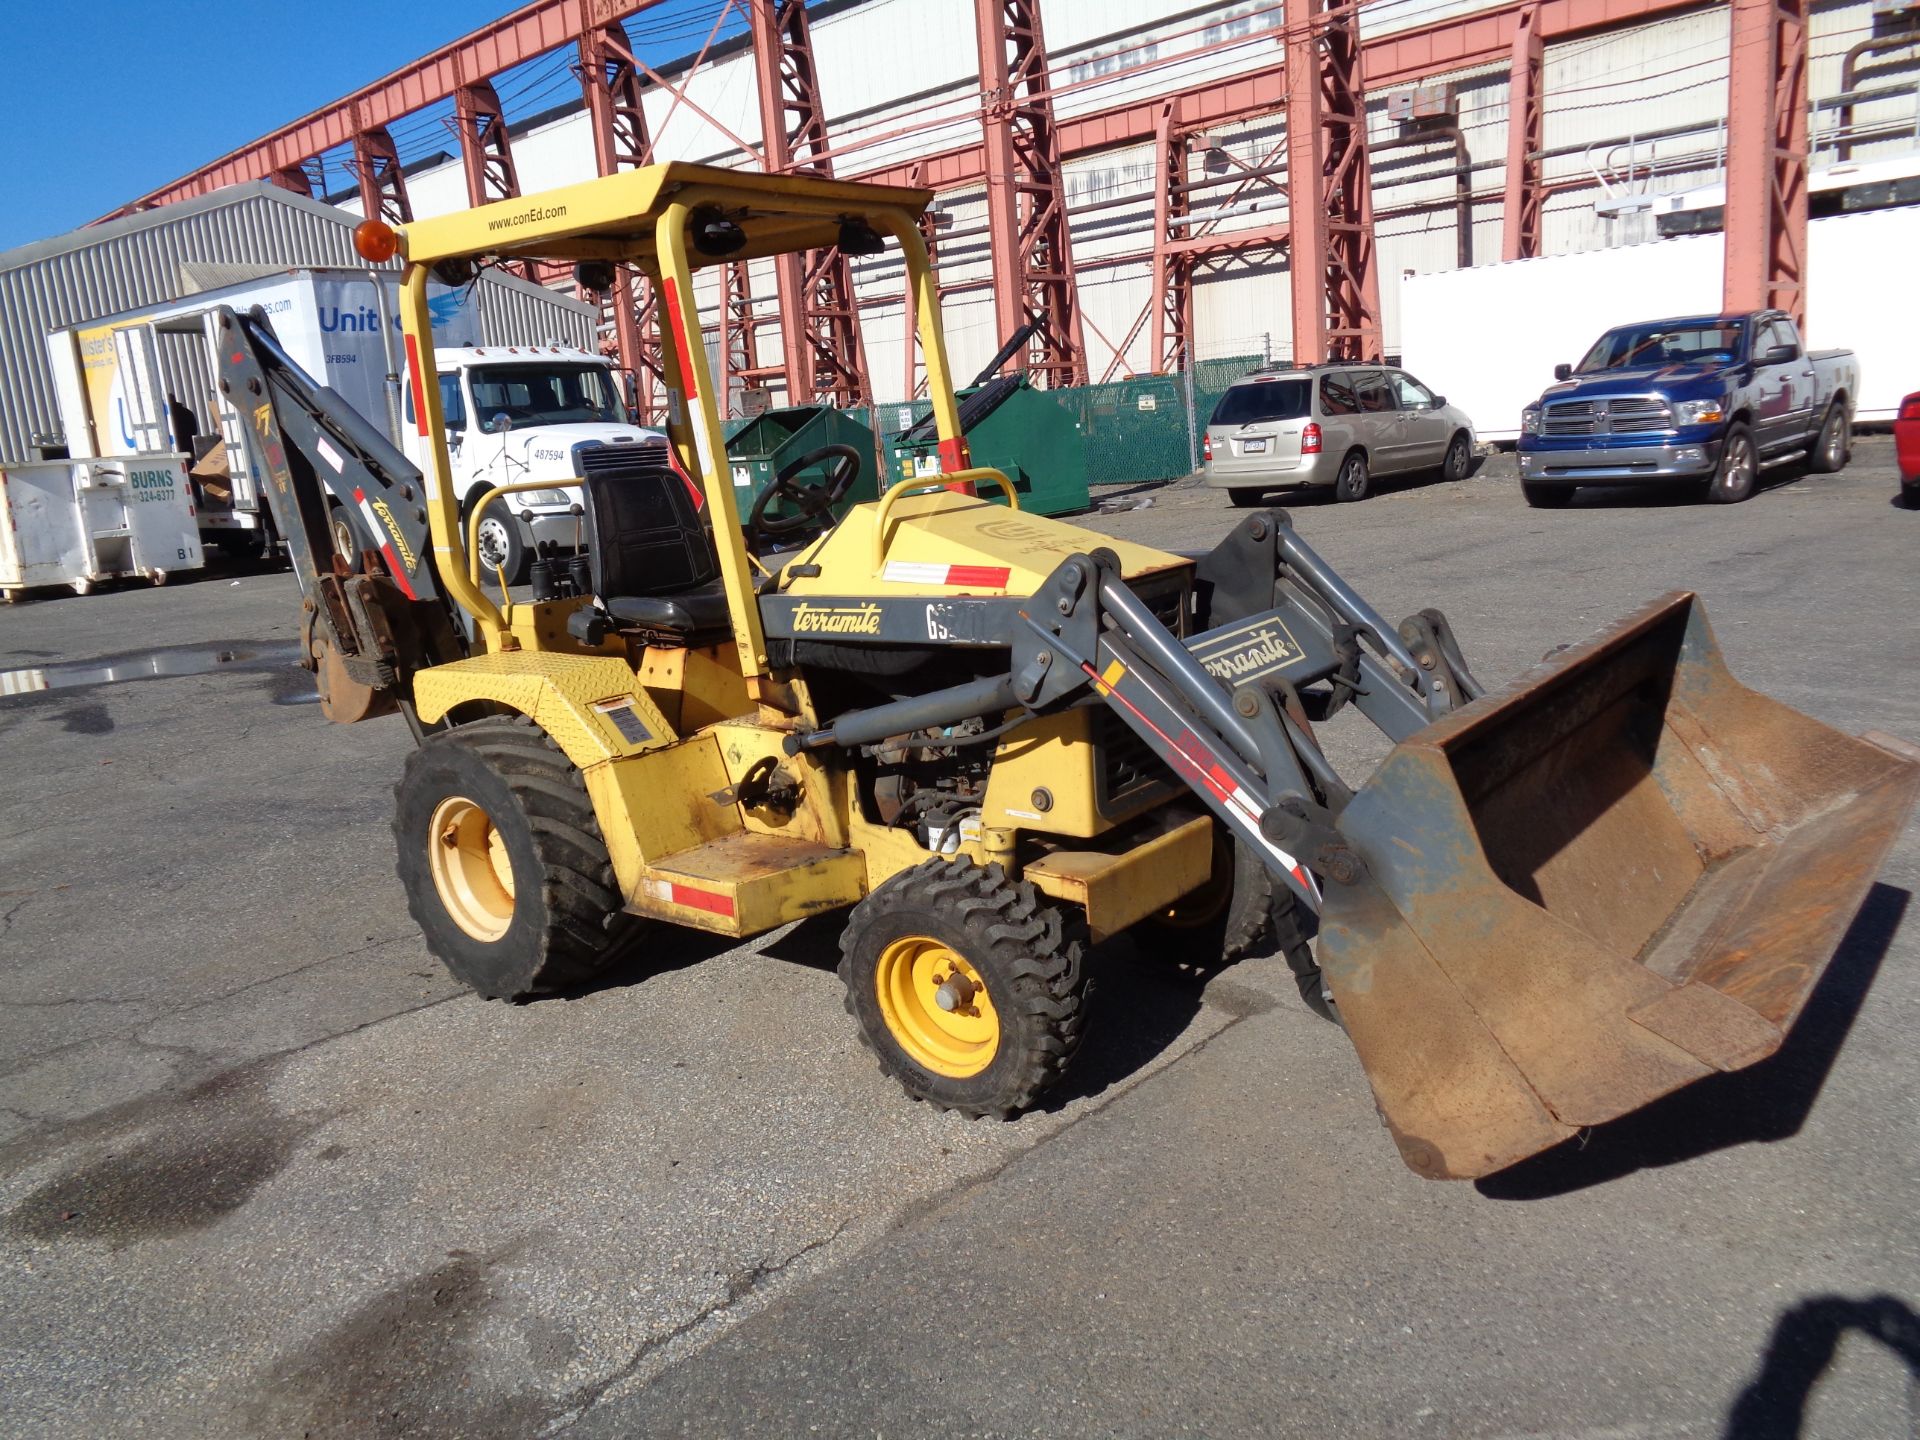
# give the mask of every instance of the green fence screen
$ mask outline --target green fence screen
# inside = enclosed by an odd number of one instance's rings
[[[1076,417],[1086,448],[1088,481],[1095,487],[1167,481],[1186,477],[1199,467],[1201,434],[1218,400],[1232,382],[1263,362],[1258,354],[1199,361],[1191,370],[1174,374],[1143,376],[1107,383],[1046,391]],[[924,415],[926,401],[892,402],[876,406],[882,429],[889,437],[902,427],[895,421],[904,414]]]

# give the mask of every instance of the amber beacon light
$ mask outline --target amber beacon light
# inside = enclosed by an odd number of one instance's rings
[[[369,218],[356,226],[353,233],[354,246],[360,256],[371,263],[382,264],[394,258],[399,249],[399,234],[382,220]]]

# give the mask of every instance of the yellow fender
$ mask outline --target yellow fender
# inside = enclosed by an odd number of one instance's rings
[[[439,721],[457,706],[475,701],[490,701],[530,717],[583,772],[600,763],[649,752],[679,738],[649,697],[636,691],[634,672],[623,658],[547,652],[509,651],[477,656],[424,670],[414,677],[414,702],[419,720],[427,725]]]

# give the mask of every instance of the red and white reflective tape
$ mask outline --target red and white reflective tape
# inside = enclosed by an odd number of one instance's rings
[[[687,908],[700,910],[730,919],[735,915],[734,899],[726,894],[702,890],[674,881],[657,878],[647,878],[642,880],[641,889],[649,898]]]
[[[386,528],[380,520],[361,487],[354,487],[353,496],[366,522],[369,533],[376,541],[378,548],[385,559],[390,576],[409,600],[417,600],[418,596],[412,587],[405,568],[399,561]]]
[[[959,565],[924,562],[888,561],[883,570],[883,579],[891,582],[948,586],[963,586],[1004,590],[1010,582],[1010,567]]]

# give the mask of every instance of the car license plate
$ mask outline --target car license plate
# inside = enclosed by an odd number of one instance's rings
[[[1268,448],[1268,440],[1264,438],[1244,440],[1242,447],[1242,454],[1265,454]]]

